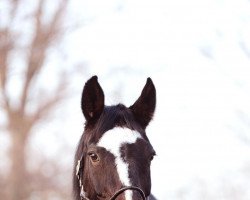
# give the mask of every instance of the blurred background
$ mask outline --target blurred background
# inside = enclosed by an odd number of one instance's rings
[[[157,89],[157,107],[154,119],[147,129],[147,134],[157,153],[152,165],[152,191],[159,200],[250,200],[250,36],[250,0],[171,0],[82,0],[0,0],[0,195],[3,200],[44,200],[71,199],[71,183],[74,152],[84,127],[84,120],[80,108],[81,91],[86,80],[93,75],[97,75],[105,93],[107,105],[123,102],[127,106],[132,105],[139,95],[148,77],[152,77]]]

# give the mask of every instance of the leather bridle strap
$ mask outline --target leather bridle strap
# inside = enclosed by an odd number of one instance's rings
[[[126,186],[128,187],[124,187],[117,191],[109,200],[114,200],[121,194],[125,191],[128,190],[134,190],[138,191],[142,198],[142,200],[146,200],[145,194],[144,193],[139,187],[131,186]]]
[[[82,168],[82,162],[83,156],[79,159],[81,160],[78,160],[76,168],[76,175],[78,179],[79,183],[80,191],[80,196],[81,200],[90,200],[86,195],[83,187],[82,178],[81,180],[82,176],[81,170]],[[138,191],[142,198],[142,200],[147,200],[144,193],[139,187],[133,186],[126,186],[117,191],[115,193],[109,200],[116,200],[117,197],[125,191],[128,190],[133,190]]]

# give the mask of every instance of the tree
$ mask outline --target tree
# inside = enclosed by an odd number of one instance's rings
[[[31,11],[26,11],[27,2],[23,1],[11,0],[2,3],[5,7],[4,12],[0,16],[0,89],[0,112],[4,114],[2,122],[7,121],[0,124],[0,129],[5,130],[10,139],[9,157],[11,165],[6,183],[0,183],[0,196],[7,200],[20,200],[29,199],[31,194],[35,187],[35,179],[39,179],[40,184],[48,184],[48,180],[45,179],[37,173],[35,178],[27,169],[26,150],[27,144],[30,137],[33,133],[33,128],[44,120],[53,111],[55,107],[66,95],[68,89],[67,83],[70,78],[65,68],[60,69],[60,75],[58,79],[50,89],[53,91],[48,92],[37,83],[44,70],[48,56],[48,51],[52,48],[56,48],[55,44],[60,42],[65,32],[63,25],[64,17],[67,10],[68,0],[61,0],[55,4],[54,9],[50,14],[46,13],[45,5],[50,1],[38,0]],[[21,26],[28,21],[30,29],[35,31],[31,32]],[[53,187],[51,184],[46,187]],[[21,62],[16,61],[21,58]],[[17,83],[15,88],[12,86]]]

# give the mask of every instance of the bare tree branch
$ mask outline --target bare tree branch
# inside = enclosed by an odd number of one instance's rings
[[[40,0],[39,3],[38,7],[35,13],[35,17],[36,21],[35,26],[35,35],[32,42],[30,50],[30,52],[28,60],[28,65],[25,77],[25,79],[23,91],[21,96],[21,100],[20,109],[21,113],[24,113],[28,96],[28,91],[30,87],[32,82],[36,76],[40,71],[46,59],[46,52],[50,46],[50,45],[52,41],[57,39],[60,34],[59,33],[60,28],[61,24],[62,16],[66,9],[68,0],[62,0],[61,4],[58,7],[50,23],[46,24],[48,25],[42,23],[43,9],[44,1]]]
[[[10,51],[13,49],[14,45],[14,41],[12,37],[11,36],[11,27],[13,19],[15,19],[15,15],[16,15],[19,4],[20,1],[16,0],[12,0],[12,4],[10,13],[10,22],[7,26],[0,29],[0,87],[4,92],[7,80],[8,66],[7,62]]]
[[[10,34],[8,28],[6,28],[1,30],[0,31],[0,86],[2,90],[5,90],[6,83],[8,70],[7,63],[7,59],[10,51],[13,45],[13,44],[10,38]]]

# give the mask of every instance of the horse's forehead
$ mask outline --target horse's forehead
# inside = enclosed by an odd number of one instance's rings
[[[134,130],[133,130],[126,128],[116,127],[104,133],[97,144],[97,146],[102,147],[114,154],[116,155],[119,154],[120,147],[124,144],[130,144],[135,143],[137,139],[142,138],[140,133]]]
[[[126,186],[132,186],[131,181],[129,177],[129,166],[122,157],[120,150],[121,146],[125,144],[130,144],[134,143],[138,140],[136,139],[142,138],[139,132],[131,130],[127,128],[122,128],[116,127],[104,133],[97,144],[97,146],[102,147],[104,148],[115,156],[115,162],[119,178],[122,184]],[[126,190],[125,195],[126,200],[132,200],[132,193],[131,191],[127,191]]]

